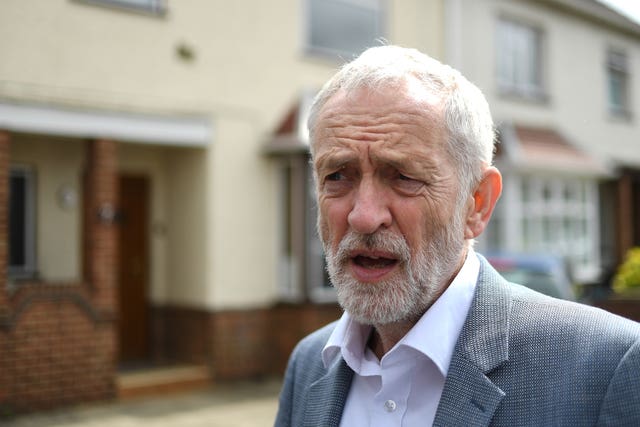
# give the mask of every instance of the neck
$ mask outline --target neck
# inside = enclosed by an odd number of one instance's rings
[[[397,322],[397,323],[375,326],[369,340],[368,345],[377,357],[380,359],[398,343],[409,331],[415,324],[417,322]]]

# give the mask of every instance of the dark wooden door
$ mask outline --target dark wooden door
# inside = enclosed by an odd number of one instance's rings
[[[119,182],[120,201],[119,206],[119,345],[120,352],[119,359],[121,364],[127,364],[143,362],[149,358],[149,318],[148,295],[149,261],[149,186],[147,177],[122,175]]]

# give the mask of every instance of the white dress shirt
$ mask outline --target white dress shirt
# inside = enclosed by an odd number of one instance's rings
[[[367,345],[373,327],[357,323],[345,312],[321,353],[326,368],[339,353],[355,373],[345,405],[340,426],[358,427],[391,426],[418,426],[431,425],[434,419],[455,345],[470,307],[479,273],[479,260],[471,248],[462,268],[449,287],[402,339],[379,360]]]

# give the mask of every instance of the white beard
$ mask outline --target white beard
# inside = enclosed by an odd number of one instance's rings
[[[459,264],[464,244],[462,215],[454,215],[450,223],[434,228],[432,235],[424,236],[425,244],[413,259],[409,246],[404,237],[387,230],[382,230],[369,235],[364,235],[351,231],[346,234],[335,251],[325,243],[327,267],[331,280],[336,289],[339,303],[350,316],[360,323],[371,325],[382,325],[419,318],[438,297]],[[393,254],[398,259],[397,270],[386,280],[374,283],[363,283],[353,278],[347,269],[350,261],[349,254],[358,249],[377,250]]]

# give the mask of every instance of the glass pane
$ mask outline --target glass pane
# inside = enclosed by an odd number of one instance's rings
[[[522,226],[523,248],[524,250],[528,250],[531,246],[531,232],[532,234],[531,226],[530,222],[528,218],[522,218]]]
[[[372,5],[336,0],[310,0],[309,5],[310,11],[310,45],[321,50],[351,55],[355,55],[376,44],[376,40],[382,36],[379,24],[379,8],[375,6],[377,2]]]
[[[502,243],[502,236],[501,229],[503,226],[502,220],[498,217],[493,217],[489,223],[484,233],[487,244],[487,248],[490,250],[496,250],[500,248]]]
[[[543,198],[545,202],[545,203],[549,203],[553,198],[553,191],[551,187],[551,184],[547,182],[548,183],[544,183],[543,188]]]
[[[159,1],[157,0],[117,0],[117,2],[136,7],[144,8],[148,8],[152,9],[153,7],[158,5]]]
[[[81,1],[108,6],[125,8],[128,9],[144,11],[154,13],[162,13],[165,9],[165,0],[78,0]]]
[[[578,225],[576,219],[571,217],[565,217],[563,220],[563,232],[567,246],[573,246],[577,241],[580,237],[577,231]]]
[[[27,186],[26,178],[21,175],[11,175],[10,180],[9,205],[9,266],[22,267],[26,265],[26,219],[27,215],[26,208]]]
[[[572,202],[576,200],[575,187],[572,183],[563,183],[562,187],[563,191],[563,198],[565,202]]]
[[[540,71],[541,51],[539,32],[534,28],[519,23],[501,20],[498,27],[498,77],[503,87],[527,94],[538,91],[541,85]]]
[[[551,248],[555,240],[555,236],[553,224],[553,220],[545,215],[542,220],[542,240],[545,248]]]
[[[281,252],[283,255],[290,256],[292,255],[292,237],[293,233],[292,228],[292,198],[290,185],[292,178],[291,168],[290,165],[286,165],[282,170],[281,181],[281,195],[282,199],[281,214],[282,234],[281,238],[282,248]]]
[[[524,176],[525,177],[522,177],[521,183],[522,199],[525,204],[531,202],[532,198],[532,183],[530,179],[528,177]]]
[[[609,104],[612,109],[617,110],[624,110],[626,107],[626,79],[627,77],[624,73],[609,69]]]

